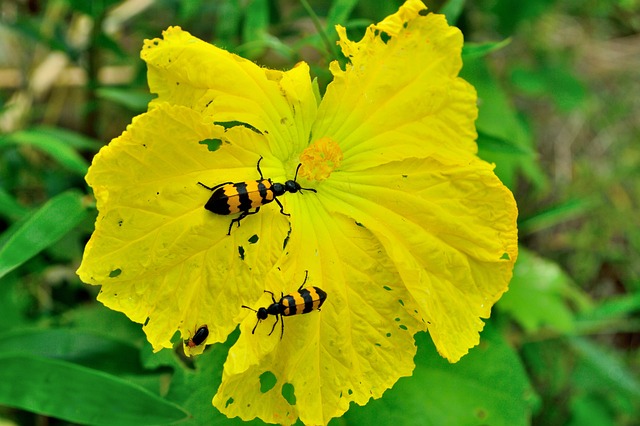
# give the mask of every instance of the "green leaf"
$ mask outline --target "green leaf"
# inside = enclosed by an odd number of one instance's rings
[[[584,321],[601,321],[622,318],[640,312],[640,292],[632,293],[603,301],[591,310],[585,312],[580,317],[581,322]]]
[[[175,353],[164,351],[157,353],[152,353],[149,345],[149,358],[146,362],[146,366],[158,366],[156,359],[164,359],[166,365],[174,369],[174,373],[172,377],[171,386],[166,398],[176,403],[188,410],[191,415],[191,419],[185,426],[199,425],[220,426],[246,425],[245,426],[266,424],[258,419],[246,422],[238,418],[228,418],[212,406],[211,401],[214,393],[221,383],[223,367],[229,349],[237,339],[239,334],[237,329],[226,342],[210,346],[203,354],[191,359],[193,363],[193,369],[188,368],[175,357]]]
[[[17,220],[27,214],[29,210],[21,205],[19,202],[1,187],[0,188],[0,216],[8,219],[13,221]]]
[[[104,99],[125,107],[130,110],[137,113],[144,112],[147,108],[148,104],[154,97],[153,95],[147,92],[137,92],[127,88],[103,87],[96,90],[96,92],[99,98]]]
[[[450,25],[455,25],[464,8],[466,0],[449,0],[440,8],[441,9],[437,12],[446,15],[447,21]]]
[[[470,43],[466,42],[463,47],[462,53],[463,61],[469,60],[470,59],[484,56],[490,53],[501,49],[505,47],[511,43],[511,38],[507,38],[499,42],[477,43]]]
[[[614,426],[618,424],[615,419],[614,414],[603,399],[595,395],[579,394],[571,402],[571,422],[566,426]]]
[[[574,287],[569,277],[555,263],[538,257],[525,249],[521,247],[508,292],[504,294],[497,305],[500,310],[507,312],[528,332],[534,332],[545,326],[561,332],[568,332],[574,329],[574,315],[571,305],[576,304],[584,308],[588,303],[586,297]]]
[[[98,371],[59,360],[53,360],[30,355],[10,355],[0,355],[0,404],[25,410],[77,423],[96,425],[149,425],[166,424],[184,419],[188,416],[181,408],[140,387],[120,378]]]
[[[524,92],[533,97],[550,96],[553,100],[560,111],[567,112],[571,111],[584,105],[587,98],[587,91],[584,85],[576,76],[575,72],[572,71],[572,62],[561,60],[556,62],[544,63],[532,69],[528,69],[523,67],[518,67],[513,70],[511,77],[513,84]]]
[[[92,138],[90,138],[80,133],[57,127],[52,127],[43,125],[41,126],[35,126],[28,129],[28,132],[34,135],[48,138],[57,139],[61,142],[77,150],[85,150],[91,152],[96,152],[103,146],[102,142]]]
[[[611,392],[621,392],[636,400],[640,399],[640,382],[638,378],[624,363],[618,356],[598,346],[586,339],[577,337],[569,339],[570,345],[573,349],[581,358],[581,362],[574,371],[574,379],[578,387],[585,390],[598,391],[603,389],[607,389]]]
[[[146,371],[142,367],[139,360],[139,349],[127,342],[123,342],[104,335],[90,332],[72,329],[27,329],[25,330],[14,330],[0,335],[0,353],[27,354],[49,358],[61,359],[103,371],[121,374],[142,374]]]
[[[326,26],[327,34],[335,34],[334,27],[336,24],[340,24],[344,26],[356,5],[357,5],[359,0],[334,0],[332,3],[326,18]]]
[[[221,47],[225,47],[229,50],[233,50],[237,44],[237,33],[238,35],[242,17],[242,12],[240,2],[231,0],[224,0],[216,3],[218,19],[215,26],[214,25],[216,43]]]
[[[249,48],[245,45],[242,50],[243,55],[251,57],[256,57],[263,53],[264,45],[260,43],[254,45],[252,42],[262,41],[268,33],[269,19],[269,4],[268,0],[250,0],[245,9],[245,18],[242,30],[243,38],[244,43],[250,43]]]
[[[538,164],[531,134],[527,127],[523,123],[513,107],[507,95],[491,73],[483,57],[474,56],[466,58],[460,75],[472,84],[478,92],[479,114],[476,124],[479,135],[480,156],[487,161],[496,163],[496,173],[507,187],[513,188],[516,181],[517,173],[521,172],[534,184],[536,189],[541,190],[548,185],[544,174]],[[483,150],[482,138],[488,137],[495,140],[501,140],[519,150],[513,153],[487,151]],[[528,153],[528,155],[522,155],[522,151]]]
[[[481,344],[456,364],[449,364],[438,355],[427,335],[423,332],[416,335],[419,349],[415,359],[416,365],[413,376],[400,379],[394,387],[385,393],[382,399],[371,401],[364,407],[354,406],[342,417],[347,425],[375,424],[412,426],[433,425],[474,425],[485,424],[494,426],[507,425],[528,425],[531,412],[538,399],[532,388],[520,360],[501,335],[488,325],[482,336]]]
[[[0,279],[0,313],[0,330],[5,330],[23,325],[27,320],[26,316],[33,302],[32,298],[27,293],[26,286],[18,279],[17,274],[10,274]]]
[[[82,221],[88,213],[82,204],[81,196],[78,192],[69,191],[56,196],[50,200],[31,215],[16,223],[0,237],[0,277],[5,275],[57,241]]]
[[[55,160],[63,166],[72,171],[82,176],[86,174],[89,164],[85,159],[62,138],[54,133],[40,129],[28,129],[10,134],[0,139],[0,148],[12,145],[26,145],[35,147],[49,154]]]
[[[592,210],[595,204],[595,200],[591,198],[576,199],[568,200],[558,205],[554,206],[520,221],[519,226],[521,234],[532,234],[578,217],[583,216]]]

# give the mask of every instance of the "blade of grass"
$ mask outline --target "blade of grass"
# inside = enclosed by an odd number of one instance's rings
[[[522,235],[530,234],[538,231],[552,227],[556,225],[581,216],[590,210],[595,205],[595,200],[590,198],[582,198],[580,199],[573,199],[552,207],[539,213],[524,219],[519,222],[519,230]]]
[[[76,226],[87,216],[87,212],[82,203],[80,192],[70,191],[55,196],[31,215],[11,226],[0,238],[0,278],[19,266],[43,250],[56,242],[68,232]]]
[[[140,387],[118,377],[63,361],[49,359],[28,355],[0,355],[0,405],[15,407],[81,424],[104,425],[147,425],[166,424],[184,419],[188,416],[181,408]]]
[[[466,1],[464,0],[449,0],[440,8],[439,13],[446,15],[447,22],[451,25],[455,25],[464,8]]]
[[[300,0],[302,5],[309,15],[316,29],[320,35],[322,39],[326,49],[328,55],[333,59],[339,58],[339,56],[336,50],[336,46],[330,41],[323,26],[314,10],[306,0]]]
[[[511,43],[511,38],[507,38],[503,40],[498,42],[476,43],[465,43],[463,47],[462,52],[463,61],[468,59],[480,57],[484,56],[490,53],[501,49],[505,47]]]
[[[64,139],[52,133],[40,131],[36,129],[28,129],[10,134],[0,139],[0,147],[12,145],[26,145],[34,147],[47,153],[60,164],[70,170],[82,176],[86,174],[89,164],[78,152],[66,143]]]
[[[17,220],[22,217],[28,213],[28,209],[22,206],[18,201],[2,188],[0,186],[0,216],[9,219],[13,221]]]

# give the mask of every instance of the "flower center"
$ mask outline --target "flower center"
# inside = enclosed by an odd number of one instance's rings
[[[339,167],[343,158],[343,154],[341,149],[337,142],[329,137],[322,137],[314,142],[304,150],[300,156],[300,161],[302,164],[299,175],[310,180],[322,181],[328,178],[332,172]]]

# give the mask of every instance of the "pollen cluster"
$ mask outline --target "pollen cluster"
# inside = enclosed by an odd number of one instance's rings
[[[310,180],[322,181],[328,178],[334,170],[338,169],[343,159],[343,154],[341,149],[337,142],[329,137],[321,137],[305,149],[300,156],[300,161],[302,164],[299,175]]]

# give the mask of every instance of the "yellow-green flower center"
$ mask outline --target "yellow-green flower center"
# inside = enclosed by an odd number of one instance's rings
[[[331,174],[335,170],[339,167],[343,158],[342,150],[336,141],[329,137],[322,137],[314,142],[304,150],[300,156],[300,161],[302,164],[299,174],[309,180],[321,181],[327,179]]]

